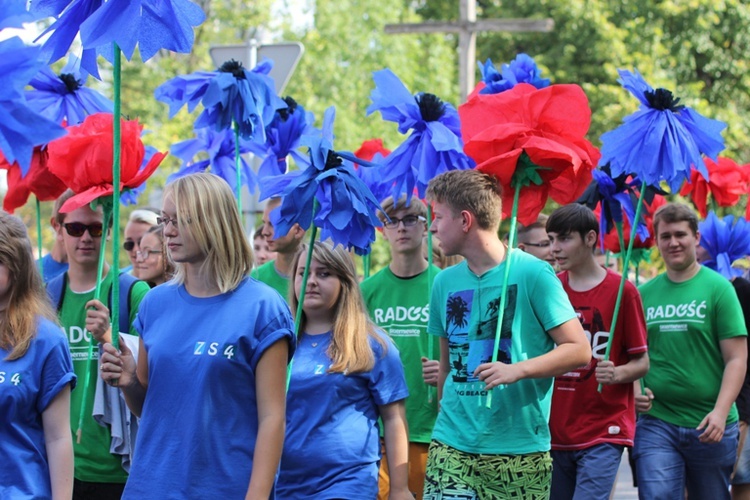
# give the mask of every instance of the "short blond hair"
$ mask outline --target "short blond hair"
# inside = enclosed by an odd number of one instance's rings
[[[451,210],[454,216],[463,211],[468,211],[476,217],[478,225],[481,229],[497,231],[500,225],[502,208],[501,187],[495,177],[475,170],[452,170],[439,175],[430,181],[427,191],[427,198],[431,201],[446,204]]]
[[[180,232],[188,232],[198,245],[205,257],[201,274],[209,281],[214,281],[222,293],[234,290],[253,268],[253,254],[241,222],[234,194],[228,184],[218,176],[206,173],[196,173],[176,179],[165,187],[164,197],[171,197],[176,209],[176,215]],[[176,272],[173,280],[180,284],[185,282],[185,269],[183,264],[175,263]]]
[[[409,205],[406,204],[407,196],[403,195],[396,200],[391,196],[385,199],[381,204],[381,209],[378,214],[379,217],[382,222],[386,222],[386,214],[389,218],[397,211],[403,209],[407,211],[407,213],[427,218],[427,207],[423,202],[415,197],[411,198]]]

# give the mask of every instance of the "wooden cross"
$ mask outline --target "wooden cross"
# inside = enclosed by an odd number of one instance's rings
[[[481,31],[502,32],[551,32],[554,27],[554,21],[550,19],[485,19],[477,21],[476,16],[476,0],[460,0],[460,18],[459,22],[447,21],[436,21],[421,23],[391,24],[385,26],[385,34],[433,33],[446,32],[459,34],[459,71],[460,93],[461,102],[465,102],[468,95],[475,85],[476,43],[476,34]]]

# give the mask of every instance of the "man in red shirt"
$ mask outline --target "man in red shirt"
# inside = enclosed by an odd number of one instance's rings
[[[600,266],[596,261],[594,250],[597,244],[599,224],[593,212],[584,206],[573,204],[558,208],[549,218],[546,228],[551,244],[551,253],[561,271],[558,275],[591,343],[592,359],[586,366],[556,377],[553,395],[550,423],[553,461],[552,499],[591,498],[608,498],[615,480],[624,447],[633,445],[635,426],[635,410],[633,382],[643,376],[649,369],[646,336],[646,328],[641,300],[637,290],[630,282],[626,283],[608,361],[604,361],[621,275]],[[603,385],[602,392],[596,391],[599,384]]]

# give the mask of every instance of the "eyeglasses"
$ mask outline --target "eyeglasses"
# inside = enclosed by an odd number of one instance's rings
[[[176,217],[171,219],[165,216],[161,216],[163,217],[157,217],[157,224],[162,225],[166,228],[166,226],[171,222],[175,228],[178,224],[178,220]]]
[[[65,223],[64,227],[68,235],[75,237],[82,237],[87,230],[91,237],[98,238],[102,236],[103,232],[103,225],[100,223],[96,223],[88,225],[82,223],[76,222],[71,223]]]
[[[136,251],[136,257],[139,258],[146,260],[147,259],[152,255],[160,255],[163,253],[159,250],[149,250],[148,249],[144,250]]]
[[[424,217],[415,215],[407,215],[401,219],[395,218],[390,218],[390,221],[385,221],[384,226],[389,229],[395,229],[399,227],[399,223],[403,223],[403,227],[411,227],[415,226],[419,222],[426,222],[426,219]]]
[[[533,243],[529,242],[523,243],[522,244],[529,246],[540,248],[546,248],[550,247],[551,244],[549,240],[545,241],[543,241],[539,243]]]
[[[128,252],[133,250],[134,248],[136,243],[133,241],[132,240],[128,240],[123,243],[123,248]]]

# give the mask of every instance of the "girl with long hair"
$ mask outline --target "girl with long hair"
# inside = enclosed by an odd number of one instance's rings
[[[383,332],[377,331],[364,306],[353,261],[343,246],[334,247],[325,241],[314,245],[302,310],[301,329],[291,375],[287,405],[287,430],[278,485],[279,498],[310,499],[357,498],[374,500],[377,496],[380,449],[378,417],[382,419],[388,464],[391,471],[391,499],[413,499],[407,485],[407,454],[408,444],[404,400],[408,395],[403,369],[397,349]],[[292,310],[297,311],[307,250],[302,246],[295,260],[296,270],[292,296]]]
[[[0,411],[4,423],[0,427],[0,455],[4,458],[0,470],[0,496],[12,498],[39,498],[70,499],[73,491],[73,449],[70,422],[70,393],[76,381],[65,337],[56,323],[56,316],[50,305],[34,260],[26,229],[21,220],[4,212],[0,212]]]
[[[149,229],[141,238],[139,248],[136,252],[136,257],[134,265],[134,269],[141,280],[147,282],[152,288],[168,281],[173,277],[175,271],[174,264],[169,258],[166,251],[166,247],[164,239],[164,225],[158,225]]]
[[[141,418],[132,466],[123,499],[191,497],[196,498],[272,498],[284,438],[286,365],[294,347],[292,318],[285,301],[265,285],[247,276],[253,265],[252,252],[244,233],[233,193],[224,180],[212,174],[194,174],[177,179],[166,186],[160,223],[164,228],[168,251],[177,268],[173,280],[152,289],[141,304],[135,326],[141,337],[137,357],[121,342],[122,353],[107,344],[102,359],[102,378],[109,383],[119,385],[130,409]]]

